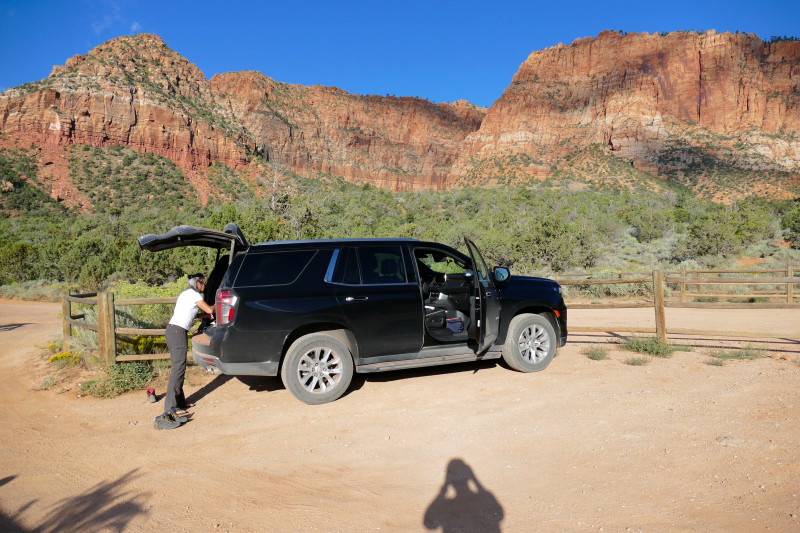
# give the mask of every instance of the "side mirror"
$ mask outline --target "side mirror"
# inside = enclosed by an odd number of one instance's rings
[[[510,276],[510,273],[508,269],[503,267],[494,267],[494,278],[496,282],[502,282],[508,280]]]
[[[464,276],[467,280],[472,280],[474,277],[474,271],[470,269],[466,269]]]

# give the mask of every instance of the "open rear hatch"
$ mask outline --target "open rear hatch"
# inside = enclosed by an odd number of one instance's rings
[[[214,306],[216,293],[233,259],[238,252],[245,251],[249,248],[249,244],[238,226],[234,223],[228,223],[222,232],[210,229],[184,225],[174,227],[166,233],[162,235],[147,234],[139,238],[138,242],[141,249],[153,252],[157,252],[174,248],[190,246],[195,246],[211,248],[217,250],[215,263],[207,279],[203,297],[205,303]],[[220,256],[223,250],[229,251],[228,256]]]
[[[138,242],[141,249],[154,252],[180,247],[191,246],[197,246],[211,248],[219,250],[225,249],[231,251],[231,257],[238,252],[247,250],[250,246],[236,223],[228,223],[222,232],[210,229],[184,225],[174,227],[169,231],[162,235],[147,234],[139,238]]]

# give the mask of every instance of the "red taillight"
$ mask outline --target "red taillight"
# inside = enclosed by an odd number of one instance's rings
[[[232,294],[230,290],[223,290],[221,289],[217,291],[216,298],[216,319],[218,325],[223,325],[232,322],[235,314],[236,306],[238,298]]]

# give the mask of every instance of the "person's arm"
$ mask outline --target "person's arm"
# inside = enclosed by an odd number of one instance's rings
[[[213,318],[214,312],[214,307],[208,304],[204,300],[200,300],[195,303],[200,309],[211,318]],[[202,315],[201,313],[201,318],[205,318]]]

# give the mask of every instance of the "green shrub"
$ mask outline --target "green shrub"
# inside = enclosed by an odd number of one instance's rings
[[[597,361],[607,359],[608,357],[609,348],[607,346],[597,345],[581,348],[581,354],[585,355],[590,359]]]
[[[645,337],[631,336],[620,343],[620,348],[624,350],[645,354],[661,358],[667,358],[677,351],[692,351],[691,346],[680,345],[676,345],[669,343],[663,343],[655,337]]]
[[[648,363],[650,359],[646,357],[631,357],[625,360],[625,364],[627,364],[633,366],[642,366]]]
[[[733,359],[740,360],[751,360],[761,358],[765,356],[766,352],[765,350],[758,348],[749,343],[738,349],[728,349],[720,348],[710,351],[709,355],[719,360],[729,360]]]
[[[694,298],[694,302],[705,303],[715,303],[719,302],[719,297],[701,296],[700,297],[696,297]]]
[[[82,385],[82,391],[87,394],[104,398],[113,398],[125,392],[146,388],[155,375],[153,365],[149,362],[122,362],[115,365],[109,365],[98,376]]]

